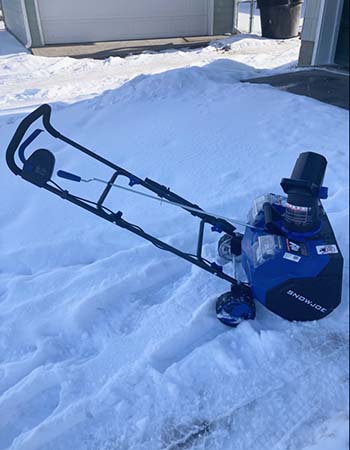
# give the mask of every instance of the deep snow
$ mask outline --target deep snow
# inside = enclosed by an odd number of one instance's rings
[[[177,51],[101,61],[35,57],[25,52],[6,31],[0,31],[0,162],[2,199],[0,205],[0,449],[23,450],[183,450],[347,450],[348,444],[348,111],[261,85],[241,84],[238,80],[269,71],[295,67],[299,46],[299,40],[278,41],[242,36],[196,51]],[[279,179],[289,175],[299,152],[311,150],[324,154],[329,162],[325,184],[330,187],[330,198],[324,202],[345,259],[344,295],[341,306],[330,316],[316,323],[288,323],[257,305],[257,319],[231,330],[215,320],[215,298],[228,289],[228,284],[112,226],[13,176],[4,161],[6,147],[21,119],[43,101],[53,105],[53,124],[64,133],[139,175],[157,180],[210,211],[244,219],[252,200],[265,192],[280,192]],[[124,211],[125,217],[172,243],[194,250],[197,222],[176,209],[115,192],[111,201],[112,208]],[[45,135],[37,142],[55,151],[61,169],[76,171],[85,177],[105,175],[73,151]],[[204,256],[215,259],[217,234],[207,233]],[[97,195],[98,186],[89,188],[90,195]],[[68,188],[81,192],[78,184]]]

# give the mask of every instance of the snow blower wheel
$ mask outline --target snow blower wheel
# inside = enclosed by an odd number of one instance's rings
[[[256,310],[254,301],[249,287],[243,284],[236,285],[233,285],[230,291],[221,295],[217,300],[216,305],[216,314],[218,319],[227,326],[234,327],[238,326],[243,320],[253,320],[256,315]]]
[[[243,235],[235,232],[233,236],[232,235],[224,234],[220,239],[218,243],[218,253],[220,257],[227,261],[232,261],[232,257],[241,255],[242,251],[241,245],[242,241]]]

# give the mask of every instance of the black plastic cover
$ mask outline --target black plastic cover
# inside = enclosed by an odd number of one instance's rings
[[[44,186],[51,178],[52,176],[55,164],[55,158],[53,153],[46,149],[38,149],[25,161],[21,175],[23,178],[40,187]]]

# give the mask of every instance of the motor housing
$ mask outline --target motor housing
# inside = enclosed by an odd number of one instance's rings
[[[247,228],[242,241],[242,264],[245,271],[255,299],[279,316],[289,320],[305,321],[321,319],[331,313],[341,302],[343,259],[327,216],[322,207],[320,232],[303,240],[302,236],[269,234],[265,232]],[[264,224],[264,212],[262,209],[254,223],[258,227]]]
[[[271,194],[265,195],[254,202],[249,214],[249,223],[257,228],[246,228],[242,241],[242,264],[245,271],[255,299],[272,311],[282,317],[289,320],[305,321],[321,319],[331,313],[341,302],[343,259],[332,228],[320,199],[326,197],[327,189],[322,186],[327,160],[322,156],[309,151],[300,155],[290,179],[282,179],[281,185],[288,197]]]

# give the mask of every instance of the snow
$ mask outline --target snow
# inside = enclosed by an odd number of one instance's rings
[[[199,50],[152,53],[101,61],[35,57],[24,50],[6,31],[0,31],[0,163],[2,200],[0,206],[0,449],[21,450],[183,450],[346,450],[348,446],[348,154],[348,112],[305,97],[297,96],[263,85],[241,84],[240,79],[295,68],[300,40],[272,41],[245,34]],[[337,310],[319,322],[290,324],[257,305],[257,319],[232,330],[215,319],[215,298],[228,289],[228,284],[194,267],[14,176],[5,165],[4,154],[10,139],[23,116],[45,101],[53,106],[52,122],[60,131],[142,177],[151,177],[208,210],[244,219],[252,200],[265,192],[280,193],[279,180],[290,173],[299,152],[311,150],[324,154],[329,161],[325,183],[330,189],[330,198],[324,202],[345,259],[343,300]],[[124,212],[125,218],[175,245],[194,250],[198,222],[173,207],[118,193],[114,191],[108,206]],[[60,168],[88,177],[109,175],[45,133],[37,139],[38,146],[54,150]],[[209,232],[205,235],[204,257],[215,260],[217,235]],[[97,197],[102,187],[87,185],[89,195]],[[66,187],[80,195],[83,191],[81,186],[67,182]]]

